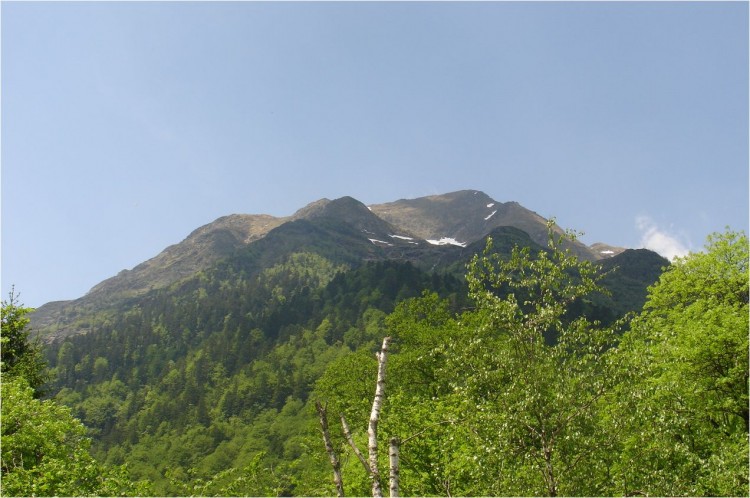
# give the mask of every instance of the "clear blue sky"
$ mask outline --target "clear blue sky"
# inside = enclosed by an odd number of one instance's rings
[[[471,188],[482,190],[500,202],[515,200],[546,217],[556,216],[562,226],[587,232],[583,241],[634,247],[649,245],[666,253],[701,249],[707,234],[725,228],[748,229],[748,2],[488,3],[300,3],[2,2],[2,290],[4,299],[13,283],[27,306],[79,297],[100,281],[153,256],[219,216],[235,213],[266,213],[282,217],[319,198],[349,195],[369,204]]]

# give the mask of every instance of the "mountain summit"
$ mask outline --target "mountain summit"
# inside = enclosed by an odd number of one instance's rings
[[[130,270],[125,270],[93,287],[86,295],[76,300],[47,303],[31,315],[32,327],[46,337],[56,337],[83,332],[83,326],[75,325],[81,315],[121,306],[128,301],[188,279],[222,262],[239,265],[250,275],[278,262],[292,252],[311,248],[327,257],[351,265],[370,260],[401,260],[432,268],[463,260],[468,251],[476,251],[476,243],[502,227],[511,227],[526,233],[533,243],[543,246],[547,243],[547,219],[515,202],[498,202],[477,189],[454,192],[367,206],[352,197],[318,200],[302,208],[289,217],[237,214],[222,217],[193,231],[183,241],[168,247],[156,256]],[[581,258],[593,261],[620,253],[622,249],[604,245],[592,247],[576,242],[568,246]]]
[[[315,202],[298,211],[291,218],[313,220],[327,219],[335,223],[342,223],[348,225],[364,234],[368,235],[367,239],[387,241],[394,234],[403,230],[378,216],[370,209],[361,202],[351,197],[347,196],[332,201],[325,199]]]
[[[537,244],[547,245],[547,220],[536,213],[525,208],[516,202],[502,203],[494,200],[482,191],[464,190],[455,192],[412,199],[404,199],[393,202],[370,206],[374,213],[389,222],[413,233],[425,240],[434,241],[449,240],[459,244],[471,243],[483,238],[498,227],[509,226],[517,228],[527,233]],[[571,247],[580,258],[591,260],[601,259],[599,253],[577,242]]]

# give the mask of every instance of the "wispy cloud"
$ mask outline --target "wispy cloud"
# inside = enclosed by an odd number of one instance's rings
[[[654,251],[667,258],[671,261],[675,258],[687,255],[689,251],[687,246],[677,238],[677,236],[661,228],[648,216],[638,216],[635,223],[637,228],[641,233],[641,246]]]

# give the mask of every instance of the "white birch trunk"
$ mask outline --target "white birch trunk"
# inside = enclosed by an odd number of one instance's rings
[[[332,466],[334,475],[334,481],[337,491],[337,497],[343,497],[344,495],[343,483],[340,468],[340,464],[331,442],[328,426],[326,408],[323,407],[319,401],[316,401],[315,405],[319,415],[320,423],[326,450],[328,454],[330,462]]]
[[[398,438],[392,437],[389,444],[389,483],[390,497],[394,498],[399,496],[399,447],[400,443]]]
[[[376,389],[368,426],[368,449],[369,455],[370,477],[372,481],[372,494],[374,498],[381,498],[382,494],[378,462],[377,426],[384,396],[385,382],[385,370],[387,358],[387,353],[390,337],[385,337],[382,344],[381,351],[376,355],[378,360],[378,368]]]

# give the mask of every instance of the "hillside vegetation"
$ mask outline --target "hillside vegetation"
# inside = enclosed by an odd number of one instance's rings
[[[393,229],[352,200],[323,202],[206,268],[158,289],[72,314],[66,328],[77,331],[43,343],[28,339],[26,310],[12,300],[3,304],[2,482],[4,495],[309,496],[391,494],[414,495],[748,495],[748,240],[734,231],[711,236],[704,251],[669,263],[648,250],[626,251],[606,260],[578,259],[575,237],[548,223],[547,245],[540,245],[519,228],[495,227],[488,236],[464,246],[379,245],[370,241]]]

